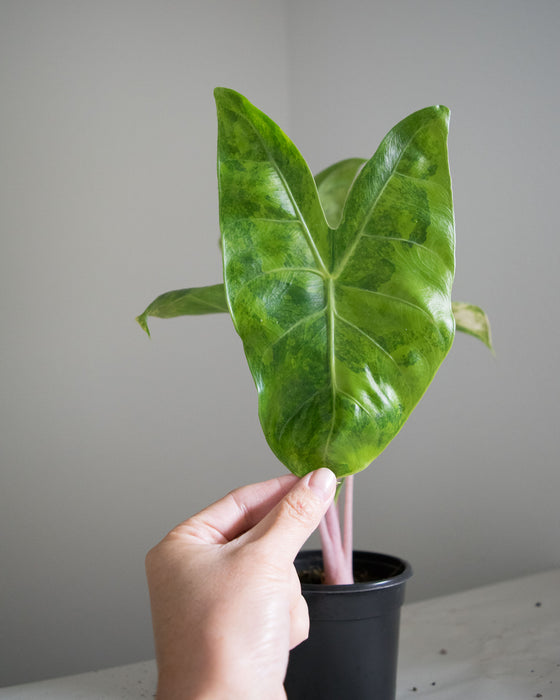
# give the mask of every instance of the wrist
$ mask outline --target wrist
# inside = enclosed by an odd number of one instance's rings
[[[218,688],[206,683],[202,684],[198,682],[193,683],[192,679],[186,679],[181,677],[160,675],[157,688],[156,700],[226,700],[225,696],[222,694]]]
[[[259,690],[244,683],[232,683],[223,678],[216,681],[206,680],[187,678],[183,675],[171,674],[159,674],[156,700],[263,700],[266,696],[266,700],[285,700],[286,696],[282,686],[278,689],[278,693],[266,692],[264,696]]]

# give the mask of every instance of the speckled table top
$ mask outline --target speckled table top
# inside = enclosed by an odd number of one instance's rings
[[[415,700],[419,698],[432,698],[436,700],[529,700],[536,697],[545,700],[560,700],[560,573],[559,569],[404,606],[402,615],[397,700]],[[156,669],[153,660],[135,664],[63,678],[0,689],[0,700],[139,700],[153,697],[156,683]]]
[[[402,611],[397,700],[415,700],[419,698],[432,698],[436,700],[529,700],[533,698],[560,700],[560,570],[554,570],[405,606]]]

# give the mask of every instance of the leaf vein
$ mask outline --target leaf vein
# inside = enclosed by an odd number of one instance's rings
[[[331,414],[331,423],[328,435],[325,443],[324,454],[323,452],[325,464],[328,464],[327,456],[334,430],[336,419],[336,399],[337,387],[335,341],[335,318],[336,314],[335,301],[334,280],[330,277],[328,283],[328,289],[327,304],[328,314],[327,318],[328,336],[328,352],[329,370],[331,377],[331,403],[332,407]]]
[[[305,400],[299,404],[295,411],[287,418],[278,435],[278,441],[280,441],[288,425],[298,414],[303,408],[307,404],[314,400],[321,392],[321,390],[317,390],[309,397]]]
[[[315,258],[323,272],[327,272],[326,266],[316,246],[310,231],[291,190],[280,167],[267,145],[261,134],[246,114],[240,112],[239,114],[249,125],[251,129],[256,135],[269,160],[273,166],[284,187],[286,193],[296,213],[297,218],[301,224],[308,244]]]
[[[245,219],[254,221],[258,221],[284,224],[288,223],[303,226],[302,222],[297,218],[291,217],[293,218],[283,218],[261,217],[244,217]]]
[[[391,241],[400,242],[413,245],[437,257],[441,260],[441,257],[438,253],[427,246],[412,240],[401,237],[391,236],[385,236],[377,234],[370,234],[364,233],[362,237],[372,239],[383,241],[387,240]]]
[[[191,298],[195,300],[202,305],[204,305],[209,308],[216,309],[222,311],[224,310],[224,306],[216,303],[197,295],[192,295]],[[181,306],[180,301],[174,303],[172,307],[176,308]],[[227,304],[225,308],[227,309]]]
[[[352,244],[346,253],[338,266],[338,275],[344,269],[348,261],[352,256],[364,232],[365,227],[384,192],[397,169],[407,149],[417,135],[424,127],[422,124],[411,136],[404,146],[399,156],[391,170],[383,186],[375,199],[369,208],[367,214],[363,216],[363,221],[359,230]]]
[[[433,317],[424,309],[420,306],[407,300],[398,297],[373,290],[363,288],[351,285],[344,284],[340,284],[340,287],[342,287],[381,297],[393,302],[406,305],[422,313],[433,325],[437,327],[437,325]]]
[[[402,371],[400,367],[396,361],[392,356],[382,345],[366,332],[350,321],[341,315],[337,313],[336,315],[338,319],[362,335],[368,340],[379,350],[386,356],[390,359],[393,364],[401,371]]]
[[[338,394],[346,398],[351,402],[355,404],[360,408],[368,415],[373,418],[375,417],[371,410],[362,404],[357,398],[346,392],[338,389]]]
[[[267,354],[273,349],[275,345],[288,335],[295,329],[304,323],[314,319],[316,317],[321,315],[325,313],[325,307],[311,314],[306,315],[293,324],[285,330],[271,343],[264,349],[262,353],[263,357]]]
[[[239,286],[236,291],[236,296],[245,288],[257,280],[272,274],[291,272],[304,272],[314,274],[323,277],[323,274],[319,270],[312,268],[306,268],[287,267],[283,268],[278,268],[262,271],[248,279]]]

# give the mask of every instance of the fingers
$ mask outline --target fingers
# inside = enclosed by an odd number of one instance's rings
[[[325,468],[310,473],[302,478],[292,487],[267,516],[262,519],[245,537],[251,541],[260,541],[268,552],[272,552],[276,562],[283,564],[291,564],[301,547],[315,529],[331,503],[336,489],[336,478],[333,472]]]
[[[292,475],[285,475],[271,480],[238,488],[197,514],[179,525],[171,532],[175,535],[181,535],[206,544],[221,544],[232,540],[250,529],[271,511],[293,486],[298,478]]]
[[[295,476],[289,475],[239,488],[176,527],[171,533],[203,544],[224,544],[246,533],[249,540],[254,541],[266,535],[274,552],[285,552],[284,563],[291,563],[302,545],[317,526],[332,500],[336,487],[336,476],[329,470],[324,468],[315,471],[298,480]]]

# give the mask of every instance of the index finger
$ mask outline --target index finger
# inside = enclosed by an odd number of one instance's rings
[[[232,491],[222,498],[174,528],[173,533],[191,538],[207,544],[224,544],[236,538],[252,528],[266,516],[281,500],[290,490],[299,478],[293,475],[285,475],[266,481],[241,487]]]

